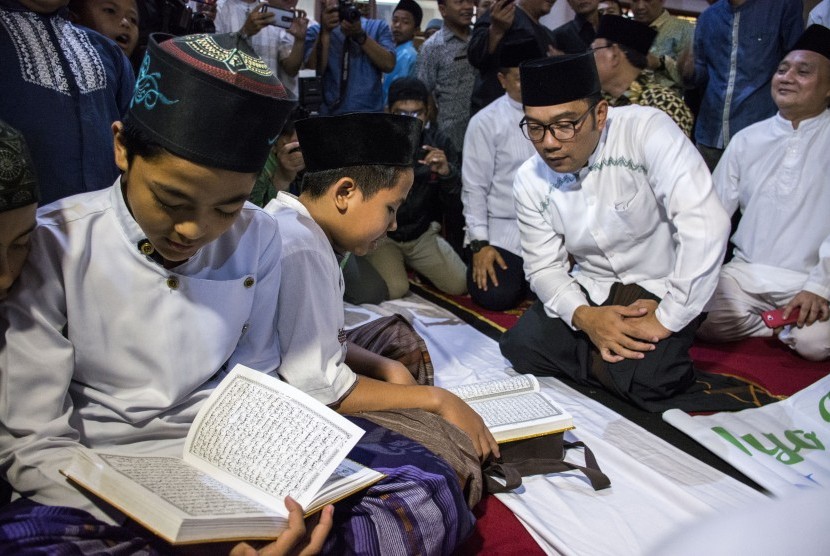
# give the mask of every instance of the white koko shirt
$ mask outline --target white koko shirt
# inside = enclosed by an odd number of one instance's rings
[[[280,377],[326,404],[335,403],[347,395],[356,383],[356,375],[345,363],[347,347],[344,334],[345,316],[343,300],[344,282],[340,267],[330,242],[324,232],[297,198],[287,192],[279,192],[277,197],[269,202],[265,210],[275,216],[279,224],[282,243],[282,277],[285,287],[280,290],[278,325],[282,357],[282,363],[279,370]]]
[[[505,94],[475,114],[470,120],[464,139],[464,153],[462,167],[462,199],[466,228],[466,241],[485,240],[518,256],[521,252],[518,227],[513,199],[513,183],[517,169],[535,153],[534,145],[522,135],[519,124],[524,116],[521,104],[511,99]]]
[[[729,215],[740,207],[742,218],[733,239],[735,246],[734,258],[724,269],[737,279],[745,291],[757,293],[810,291],[826,299],[830,298],[830,112],[825,111],[818,116],[801,122],[797,130],[779,114],[748,127],[736,134],[728,146],[713,175],[715,188]]]
[[[715,289],[729,231],[730,221],[713,190],[710,174],[694,146],[666,114],[650,107],[630,106],[610,109],[605,128],[587,166],[575,174],[559,174],[550,169],[538,154],[526,162],[517,173],[514,190],[526,276],[550,316],[560,318],[571,326],[574,309],[589,302],[578,286],[585,288],[595,304],[605,302],[613,283],[637,284],[662,299],[655,315],[663,326],[672,331],[679,331],[699,314]],[[573,270],[569,270],[568,253],[577,261]]]
[[[0,323],[6,338],[0,345],[0,465],[7,467],[6,477],[16,491],[43,504],[75,506],[103,518],[104,514],[57,472],[71,460],[74,452],[88,448],[113,450],[132,454],[181,455],[183,441],[199,407],[226,372],[239,363],[264,372],[274,372],[280,364],[279,340],[276,333],[277,295],[280,285],[280,240],[275,218],[247,203],[230,229],[177,267],[167,270],[140,251],[139,246],[146,237],[126,207],[118,180],[111,188],[66,198],[41,208],[31,240],[31,252],[17,284],[0,308]]]

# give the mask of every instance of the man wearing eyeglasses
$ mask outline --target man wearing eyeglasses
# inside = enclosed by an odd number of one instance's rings
[[[526,276],[539,299],[502,338],[500,348],[518,372],[568,376],[581,383],[602,386],[623,399],[652,412],[674,405],[675,400],[666,401],[695,383],[695,373],[688,352],[704,306],[714,290],[729,231],[729,219],[714,192],[709,172],[693,145],[667,115],[656,109],[639,106],[610,108],[603,98],[592,52],[530,61],[520,67],[525,136],[533,143],[537,154],[520,167],[513,186]]]

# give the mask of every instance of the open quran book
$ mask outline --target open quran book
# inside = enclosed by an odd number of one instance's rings
[[[507,442],[535,436],[555,433],[574,428],[572,416],[556,404],[552,399],[542,392],[538,381],[534,375],[518,375],[509,378],[448,388],[452,392],[467,402],[482,418],[494,437],[499,442]]]
[[[363,434],[363,430],[313,398],[275,378],[238,365],[220,384],[201,408],[186,438],[183,458],[144,456],[100,452],[79,454],[62,473],[79,485],[95,494],[172,544],[249,539],[267,539],[277,537],[287,526],[286,495],[291,495],[310,514],[381,479],[383,474],[346,459],[348,453]]]

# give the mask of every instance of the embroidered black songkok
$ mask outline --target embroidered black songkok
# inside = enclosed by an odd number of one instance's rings
[[[287,94],[283,86],[264,61],[236,34],[200,34],[177,37],[156,33],[151,36],[147,52],[140,68],[127,120],[173,154],[197,164],[239,172],[259,172],[295,103]]]

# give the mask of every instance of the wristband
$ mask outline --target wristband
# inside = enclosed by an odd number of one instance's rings
[[[355,42],[362,47],[365,43],[368,37],[367,33],[363,30],[360,35],[354,38]]]

